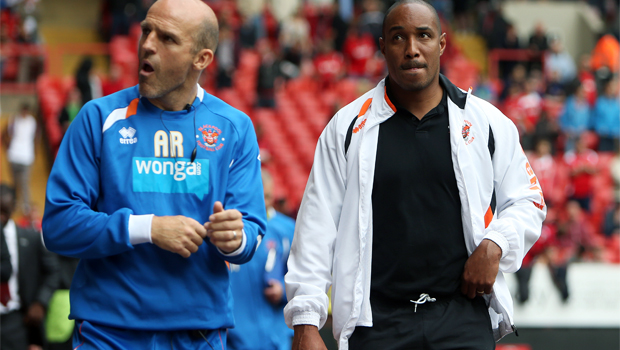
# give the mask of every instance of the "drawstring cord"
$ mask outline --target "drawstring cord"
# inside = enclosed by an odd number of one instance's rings
[[[416,304],[414,310],[414,312],[417,312],[417,306],[423,304],[427,302],[435,302],[436,300],[435,298],[431,298],[427,293],[422,293],[417,301],[411,300],[409,301]]]

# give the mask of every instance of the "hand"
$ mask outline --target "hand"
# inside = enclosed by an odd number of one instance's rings
[[[269,286],[264,289],[264,294],[268,301],[273,304],[276,305],[280,303],[282,299],[284,292],[282,284],[278,280],[270,279],[269,282]]]
[[[154,216],[152,221],[151,230],[151,236],[152,242],[161,248],[178,254],[186,258],[190,257],[192,253],[196,253],[199,246],[203,243],[203,239],[206,235],[206,230],[200,223],[193,219],[182,216],[164,216],[162,217]]]
[[[34,302],[28,309],[24,322],[32,326],[36,326],[40,325],[43,321],[45,317],[45,310],[42,304],[38,302]]]
[[[502,253],[501,248],[493,241],[485,239],[481,243],[467,260],[465,264],[464,271],[462,277],[461,290],[468,298],[472,299],[479,295],[488,294],[492,292],[494,283],[499,269],[499,264]]]
[[[320,335],[317,327],[312,325],[298,325],[294,327],[294,336],[292,350],[327,350],[327,349]]]
[[[236,250],[241,246],[243,233],[242,230],[244,226],[242,219],[242,215],[238,210],[234,209],[224,210],[222,203],[217,200],[214,204],[213,213],[209,218],[209,222],[205,223],[204,227],[211,242],[213,244],[226,254],[230,253]]]

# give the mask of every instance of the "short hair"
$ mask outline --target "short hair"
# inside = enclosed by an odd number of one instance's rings
[[[198,31],[192,35],[194,43],[193,49],[194,53],[196,53],[203,49],[209,49],[215,52],[218,45],[219,37],[219,29],[217,21],[213,22],[206,19],[201,25]]]
[[[443,34],[441,28],[441,23],[437,12],[435,8],[429,3],[423,0],[399,0],[389,7],[384,16],[382,26],[382,35],[385,35],[386,20],[389,14],[397,7],[401,5],[410,4],[420,4],[425,6],[430,9],[435,18],[438,27],[439,35]]]

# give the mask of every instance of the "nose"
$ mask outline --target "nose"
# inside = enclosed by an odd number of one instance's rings
[[[405,55],[407,59],[412,59],[416,58],[420,56],[419,49],[415,37],[413,37],[408,39],[405,48]]]
[[[141,42],[140,47],[145,54],[151,54],[155,52],[155,33],[151,31],[152,32],[150,32],[146,34],[143,33],[141,37],[140,42]]]

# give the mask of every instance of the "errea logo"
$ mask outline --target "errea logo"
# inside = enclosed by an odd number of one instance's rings
[[[119,132],[122,136],[123,137],[119,139],[121,144],[133,144],[137,143],[138,139],[133,136],[137,133],[135,129],[131,127],[127,128],[123,127],[123,128],[119,130]]]

